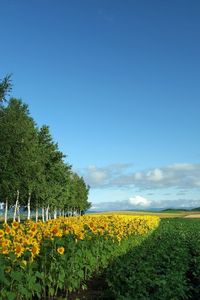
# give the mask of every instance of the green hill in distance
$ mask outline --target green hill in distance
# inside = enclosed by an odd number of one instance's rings
[[[191,209],[191,211],[200,211],[200,207],[195,208]]]
[[[162,212],[167,213],[167,212],[171,213],[175,212],[173,213],[182,212],[187,212],[192,210],[190,209],[186,209],[176,208],[178,209],[172,208],[167,208],[169,209],[164,209],[159,212]]]
[[[184,209],[180,208],[174,209],[176,208],[170,208],[164,209],[159,212],[162,212],[167,213],[167,212],[171,213],[175,212],[173,213],[182,212],[188,212],[192,211],[192,212],[196,211],[200,211],[200,207],[196,207],[198,208],[194,208],[190,209],[192,208]]]

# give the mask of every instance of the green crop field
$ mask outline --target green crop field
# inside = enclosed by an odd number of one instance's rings
[[[107,270],[106,278],[110,293],[110,299],[127,299],[144,300],[150,299],[154,300],[159,299],[200,299],[200,220],[196,219],[185,219],[179,218],[177,219],[163,219],[157,229],[146,239],[139,245],[133,248],[127,253],[114,261]]]
[[[90,282],[88,291],[76,293],[77,299],[93,299],[126,300],[180,300],[188,299],[200,300],[200,220],[195,218],[195,214],[190,214],[193,218],[186,218],[190,215],[182,212],[178,215],[177,211],[171,212],[170,218],[163,218],[158,228],[139,244],[131,248],[128,252],[112,261],[100,277],[98,277]],[[127,212],[127,214],[135,214],[132,212]],[[176,218],[171,218],[173,214]],[[184,214],[182,218],[180,214]],[[69,298],[70,300],[76,298]]]

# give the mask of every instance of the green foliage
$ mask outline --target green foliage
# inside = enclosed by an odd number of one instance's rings
[[[23,259],[16,259],[15,255],[11,252],[8,260],[2,254],[0,257],[0,298],[5,300],[10,299],[15,295],[14,299],[40,299],[52,298],[57,299],[59,295],[67,295],[71,292],[81,288],[86,289],[86,281],[90,279],[95,274],[101,274],[111,261],[115,260],[117,256],[124,254],[142,241],[145,237],[130,236],[119,243],[116,239],[115,243],[109,236],[99,236],[89,233],[84,240],[76,240],[75,236],[69,234],[61,238],[49,239],[44,240],[41,247],[40,253],[32,263],[24,263]],[[56,250],[60,247],[64,247],[65,251],[62,255]]]
[[[107,281],[115,299],[174,299],[199,299],[200,291],[200,228],[200,224],[199,220],[169,219],[171,220],[162,220],[160,227],[151,234],[143,243],[129,252],[125,255],[120,257],[108,268],[107,277]]]
[[[5,102],[6,96],[11,89],[11,85],[10,76],[6,76],[0,83],[0,175],[0,199],[8,203],[8,208],[14,207],[19,210],[19,206],[27,207],[30,216],[30,207],[37,209],[42,208],[48,210],[46,214],[48,219],[49,215],[52,217],[53,212],[62,212],[62,214],[75,213],[81,214],[90,207],[90,203],[87,201],[88,197],[89,189],[84,182],[83,178],[72,172],[71,166],[64,161],[65,155],[59,150],[58,146],[53,140],[48,126],[43,125],[39,130],[30,114],[27,105],[18,99],[12,98]]]
[[[1,106],[2,102],[6,101],[6,95],[10,92],[12,87],[11,80],[11,75],[7,75],[3,80],[0,80],[0,104]]]
[[[22,261],[17,260],[14,254],[10,254],[10,260],[6,260],[2,255],[0,258],[0,264],[1,268],[0,277],[0,288],[1,286],[0,295],[0,299],[6,299],[4,300],[15,299],[32,299],[33,295],[40,297],[41,291],[41,285],[37,282],[37,277],[35,273],[35,264],[30,265],[30,264],[25,265]]]
[[[85,286],[85,282],[92,277],[94,273],[99,274],[106,268],[111,261],[121,254],[126,252],[137,243],[141,242],[141,237],[132,237],[121,242],[120,247],[117,241],[114,244],[112,239],[105,239],[105,237],[101,237],[91,236],[83,240],[75,240],[73,236],[67,236],[62,239],[56,239],[53,241],[49,240],[44,243],[42,247],[38,265],[39,274],[43,274],[43,277],[40,283],[43,288],[44,295],[55,296],[60,293],[59,291],[67,293],[71,292]],[[61,255],[55,250],[62,245],[67,251]],[[49,249],[55,249],[52,251]]]

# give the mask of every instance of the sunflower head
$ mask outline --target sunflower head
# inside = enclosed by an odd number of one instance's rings
[[[0,237],[1,239],[4,235],[4,231],[0,229]]]
[[[21,244],[17,243],[16,243],[14,247],[14,251],[17,256],[18,257],[19,257],[23,254],[24,250],[24,249]]]
[[[58,247],[57,250],[58,253],[62,255],[63,253],[64,255],[65,249],[64,247],[63,247]]]

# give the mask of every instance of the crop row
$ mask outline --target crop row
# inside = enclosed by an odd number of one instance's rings
[[[78,288],[86,288],[85,283],[95,272],[97,273],[107,266],[111,261],[118,256],[126,253],[132,247],[138,244],[154,229],[159,225],[159,218],[155,217],[141,216],[85,216],[81,217],[61,218],[44,223],[40,222],[36,223],[29,221],[22,224],[14,222],[10,225],[5,225],[0,231],[0,299],[6,300],[23,299],[29,299],[45,297],[56,297],[60,294],[66,294]]]
[[[170,299],[200,299],[200,224],[199,220],[178,219],[172,219],[170,220],[162,220],[160,226],[146,239],[139,245],[124,255],[117,258],[109,267],[107,273],[107,281],[114,299],[122,300],[123,299],[141,300],[150,299],[154,300],[159,299],[165,300]]]

